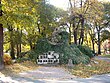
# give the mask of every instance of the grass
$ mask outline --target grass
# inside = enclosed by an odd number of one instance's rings
[[[84,64],[75,65],[73,69],[69,69],[70,73],[71,73],[76,76],[84,78],[90,77],[90,76],[103,74],[110,73],[110,62],[103,61],[97,60],[98,64],[92,63],[91,62],[91,66],[83,65]]]
[[[21,72],[33,70],[38,68],[38,65],[37,67],[36,63],[29,61],[24,61],[26,62],[16,63],[15,63],[11,65],[7,65],[4,67],[6,68],[0,71],[0,75],[11,76],[15,76],[19,74],[17,73],[21,73]]]

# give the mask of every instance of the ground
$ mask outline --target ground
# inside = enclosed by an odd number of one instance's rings
[[[103,60],[109,62],[110,62],[110,58],[103,56],[96,56],[95,59],[98,59]]]
[[[29,61],[24,61],[26,62],[16,63],[10,65],[6,65],[5,67],[6,68],[0,71],[0,75],[10,76],[14,77],[12,76],[15,76],[21,72],[29,71],[30,70],[34,70],[38,68],[38,65],[37,67],[36,63]]]
[[[0,83],[110,83],[110,74],[96,75],[93,76],[89,78],[80,78],[70,74],[69,72],[64,69],[60,67],[50,67],[40,66],[42,67],[38,67],[38,69],[32,71],[32,70],[30,71],[21,73],[15,77],[6,76],[8,77],[1,75],[0,78]],[[96,59],[104,58],[102,59],[105,60],[106,60],[105,57],[96,57]],[[109,61],[108,59],[107,57],[107,61]]]

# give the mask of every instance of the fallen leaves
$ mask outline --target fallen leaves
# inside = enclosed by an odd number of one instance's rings
[[[84,64],[75,65],[73,69],[69,69],[72,74],[76,76],[85,78],[89,77],[93,75],[103,74],[110,73],[110,62],[103,61],[97,60],[98,64],[92,63],[91,62],[91,66],[83,65]]]
[[[38,65],[36,63],[29,61],[24,61],[26,62],[19,63],[15,63],[11,65],[6,65],[5,68],[5,70],[4,68],[1,72],[0,70],[0,75],[3,74],[1,75],[9,76],[13,76],[17,75],[17,74],[22,72],[27,71],[33,70],[38,68]]]

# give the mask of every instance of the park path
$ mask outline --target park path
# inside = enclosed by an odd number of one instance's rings
[[[36,70],[28,72],[22,73],[20,73],[20,76],[29,78],[38,79],[71,79],[76,77],[72,75],[67,71],[63,68],[59,67],[47,67],[43,66],[41,67]]]
[[[95,59],[99,60],[103,60],[109,62],[110,62],[110,58],[103,56],[95,56]]]
[[[0,76],[0,83],[110,83],[110,74],[106,74],[93,76],[89,78],[78,78],[68,73],[68,72],[61,68],[57,67],[40,67],[39,69],[32,71],[28,72],[20,73],[20,76],[18,77],[10,77]]]

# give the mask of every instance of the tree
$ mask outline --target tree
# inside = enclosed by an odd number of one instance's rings
[[[90,38],[91,39],[88,41],[88,40],[87,37],[85,38],[85,42],[86,41],[89,42],[90,41],[91,44],[92,41],[92,49],[95,54],[95,47],[96,37],[96,33],[95,26],[91,23],[93,22],[89,22],[87,23],[86,24],[86,32],[85,36],[86,36],[88,36],[89,34]],[[88,46],[90,47],[91,45]],[[86,45],[88,45],[87,43]]]
[[[76,44],[78,44],[78,40],[80,45],[81,44],[82,45],[84,40],[84,36],[85,24],[86,19],[87,21],[87,16],[89,16],[89,10],[91,6],[91,4],[95,4],[91,1],[89,0],[83,0],[77,1],[73,0],[69,0],[70,4],[70,8],[71,14],[70,19],[71,17],[71,23],[73,28],[74,42]],[[79,36],[79,41],[78,39]]]
[[[50,4],[46,3],[46,1],[45,0],[41,0],[39,4],[38,5],[38,9],[39,9],[37,14],[38,16],[37,23],[37,27],[39,32],[43,37],[50,36],[51,35],[54,28],[60,26],[63,16],[65,16],[67,13],[63,10],[59,8],[57,8],[54,6]]]
[[[15,60],[15,50],[14,50],[16,45],[16,43],[18,48],[18,42],[20,42],[19,47],[19,52],[18,49],[17,47],[17,51],[17,55],[21,54],[19,53],[21,50],[21,40],[18,39],[22,39],[18,37],[14,37],[17,35],[15,35],[16,29],[21,29],[21,27],[27,27],[32,26],[30,25],[35,23],[34,19],[37,17],[35,17],[36,11],[35,12],[36,6],[34,5],[35,3],[36,2],[31,0],[27,0],[19,1],[21,0],[16,1],[10,0],[12,1],[2,0],[3,8],[3,15],[0,20],[0,21],[3,25],[4,26],[6,27],[9,33],[10,39],[9,37],[10,42],[9,40],[10,44],[10,54],[13,60],[14,58]],[[18,40],[17,42],[14,41]],[[32,11],[29,10],[31,9]]]
[[[109,30],[102,30],[101,33],[101,42],[104,42],[105,40],[110,38],[110,34]]]
[[[3,69],[4,68],[3,57],[3,27],[1,23],[0,26],[0,69]],[[2,11],[1,4],[1,0],[0,1],[0,16],[2,16]]]
[[[104,17],[103,15],[104,21],[104,26],[110,29],[109,27],[110,25],[110,9],[109,11],[110,7],[110,2],[106,3],[107,2],[103,3],[104,7]]]

